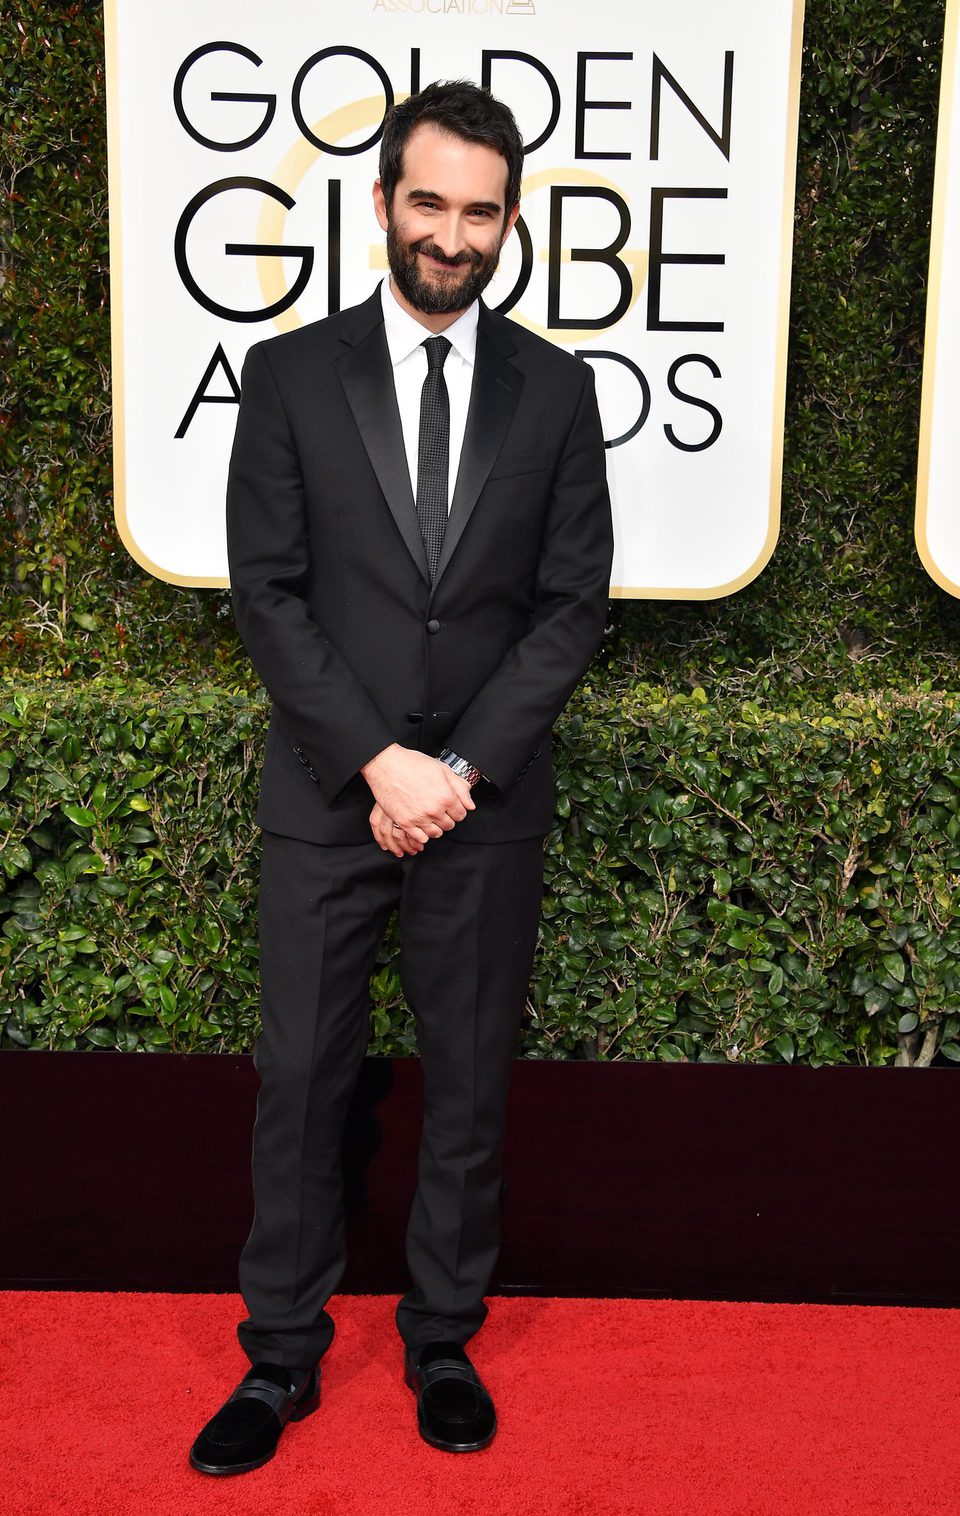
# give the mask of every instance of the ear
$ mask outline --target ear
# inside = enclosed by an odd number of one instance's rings
[[[375,213],[381,229],[385,231],[388,229],[388,215],[387,206],[381,181],[378,177],[373,187],[373,200]]]
[[[501,238],[501,246],[503,245],[515,224],[520,212],[520,203],[517,201],[507,216],[504,225],[504,229]]]

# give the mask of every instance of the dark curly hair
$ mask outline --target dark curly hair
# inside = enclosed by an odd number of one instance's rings
[[[505,216],[519,200],[524,149],[518,127],[510,109],[487,90],[469,81],[436,81],[392,107],[386,116],[379,160],[379,174],[386,203],[390,207],[395,188],[402,174],[404,147],[413,129],[421,123],[429,123],[455,136],[491,147],[505,159],[508,169]]]

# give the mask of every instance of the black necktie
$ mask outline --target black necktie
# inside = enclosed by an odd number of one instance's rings
[[[423,341],[428,363],[428,371],[422,387],[419,432],[416,509],[427,556],[431,582],[435,577],[440,557],[448,513],[449,469],[449,401],[443,374],[443,365],[451,344],[447,338],[437,336]]]

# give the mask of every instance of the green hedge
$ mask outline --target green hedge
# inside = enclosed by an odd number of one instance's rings
[[[891,1063],[957,1057],[957,718],[959,607],[927,577],[914,551],[912,527],[930,211],[943,24],[943,0],[807,0],[797,190],[782,532],[772,563],[751,586],[721,602],[616,604],[605,647],[558,733],[561,822],[550,843],[543,939],[523,1050],[540,1055]],[[0,0],[0,320],[0,525],[6,550],[0,574],[0,863],[7,883],[0,907],[0,1010],[3,1046],[243,1048],[255,1037],[254,776],[265,712],[221,592],[179,589],[149,578],[125,553],[113,529],[102,17],[99,5]],[[390,939],[375,981],[374,1047],[411,1050]]]
[[[557,732],[559,822],[550,840],[542,936],[522,1050],[535,1056],[887,1064],[960,1058],[960,870],[960,698],[926,696],[836,700],[828,713],[768,712],[754,702],[710,706],[701,690],[680,698],[625,684],[614,702],[609,689],[582,688]],[[112,692],[100,686],[18,692],[0,707],[0,863],[5,875],[0,943],[2,1047],[238,1050],[251,1047],[256,1032],[256,770],[265,715],[263,704],[225,691]],[[392,937],[374,978],[373,1051],[412,1052],[413,1031],[401,998]]]

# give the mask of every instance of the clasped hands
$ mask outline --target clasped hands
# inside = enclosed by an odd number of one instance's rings
[[[363,766],[361,771],[376,800],[369,819],[374,837],[382,849],[400,857],[421,852],[429,839],[441,837],[475,808],[469,784],[438,759],[397,744],[392,744]]]

